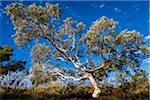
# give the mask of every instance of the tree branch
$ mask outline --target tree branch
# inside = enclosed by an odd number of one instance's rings
[[[75,48],[75,42],[76,38],[75,40],[75,34],[73,34],[73,39],[72,37],[73,42],[72,43],[72,47],[70,51],[70,52],[74,50]]]
[[[76,78],[72,76],[66,76],[63,74],[59,72],[55,72],[57,73],[53,73],[52,75],[58,75],[62,77],[60,78],[67,79],[73,79],[75,81],[79,81],[87,78],[88,77],[84,75],[84,76],[77,78]]]
[[[101,50],[100,53],[100,54],[103,60],[107,60],[106,59],[103,54]],[[104,39],[102,39],[102,50],[105,48],[103,47],[104,45]]]
[[[42,38],[44,38],[50,42],[56,49],[57,50],[61,53],[72,63],[73,63],[73,65],[77,68],[82,70],[83,71],[87,70],[86,69],[86,67],[82,64],[79,62],[75,62],[77,61],[73,60],[73,58],[67,55],[66,50],[63,49],[58,46],[55,41],[54,37],[48,37],[44,35],[44,36],[41,35]],[[52,25],[48,26],[50,25],[47,26],[51,29],[49,30],[52,30],[53,35],[55,31],[54,30],[54,29]],[[38,23],[35,23],[38,25],[42,32],[45,32],[42,30],[42,27],[41,29]],[[45,25],[47,25],[46,23]],[[44,34],[45,33],[43,33],[43,34]]]
[[[61,57],[57,57],[56,60],[66,61],[65,60],[65,59]]]
[[[78,55],[78,50],[80,49],[77,49],[75,54],[75,58],[80,64],[80,61],[77,55]]]
[[[104,67],[105,65],[103,62],[101,66],[96,68],[92,70],[88,70],[87,72],[91,73],[96,71]]]

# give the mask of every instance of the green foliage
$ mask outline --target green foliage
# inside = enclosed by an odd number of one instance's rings
[[[101,73],[101,70],[104,70],[105,75],[103,76],[107,76],[109,72],[115,71],[124,72],[130,72],[129,69],[135,69],[140,66],[141,58],[145,56],[150,54],[150,48],[146,46],[142,39],[141,34],[138,32],[134,30],[132,31],[127,31],[127,29],[117,34],[115,33],[115,29],[117,22],[112,19],[107,18],[107,17],[104,16],[94,22],[93,23],[87,32],[88,33],[84,35],[84,41],[86,41],[87,45],[86,43],[87,52],[86,50],[87,55],[92,55],[98,57],[99,57],[103,60],[100,62],[96,63],[96,60],[92,66],[97,68],[103,64],[104,64],[103,68],[102,68],[99,70],[95,71],[94,75],[101,76],[96,73]],[[90,60],[89,63],[91,63]],[[105,72],[107,70],[106,74]]]
[[[11,60],[13,53],[12,55],[13,49],[11,47],[7,46],[0,46],[0,62],[7,61]]]
[[[49,68],[52,66],[40,63],[36,63],[36,65],[35,63],[33,67],[32,65],[32,73],[34,76],[30,79],[33,81],[34,85],[37,85],[44,84],[48,83],[52,81],[56,81],[57,80],[57,76],[55,75],[51,75],[50,71],[53,69]]]
[[[44,44],[39,44],[35,45],[31,50],[31,54],[30,52],[31,58],[33,63],[38,63],[36,62],[42,63],[47,60],[49,55],[50,55],[51,52],[50,47]]]
[[[19,69],[21,70],[24,69],[24,65],[26,64],[26,61],[22,61],[20,60],[16,61],[12,59],[13,53],[13,48],[12,48],[9,46],[0,46],[0,76],[2,74],[6,74],[10,71],[15,71]],[[3,62],[8,62],[4,64]]]
[[[28,41],[31,41],[33,37],[34,38],[37,39],[40,37],[38,36],[46,35],[47,33],[47,28],[49,28],[45,25],[47,21],[51,19],[54,22],[58,20],[61,13],[61,11],[57,4],[52,4],[46,3],[44,7],[34,4],[32,4],[27,7],[24,5],[20,3],[13,3],[9,5],[4,9],[8,12],[6,13],[11,16],[11,19],[15,28],[16,32],[15,36],[14,34],[13,36],[15,40],[15,43],[19,46],[20,46]],[[44,35],[41,30],[42,29],[43,29],[45,33]]]
[[[132,68],[138,64],[135,60],[137,60],[136,58],[132,59],[136,52],[141,51],[147,54],[149,54],[149,49],[144,43],[142,40],[140,33],[134,30],[133,31],[129,31],[125,30],[119,33],[120,34],[115,33],[115,29],[118,22],[115,21],[104,16],[98,19],[94,22],[93,23],[85,35],[82,34],[82,29],[84,29],[85,25],[81,22],[78,23],[75,21],[70,17],[63,21],[63,23],[61,26],[55,20],[59,19],[59,17],[61,13],[59,6],[56,4],[51,4],[47,3],[43,6],[32,4],[28,6],[18,3],[13,3],[5,7],[7,14],[11,16],[11,19],[14,25],[16,30],[16,34],[13,36],[15,40],[17,45],[20,46],[25,43],[32,40],[32,38],[38,39],[39,38],[43,38],[47,40],[52,43],[52,45],[56,47],[52,52],[56,52],[55,53],[51,53],[54,58],[61,57],[65,58],[67,62],[68,57],[67,59],[57,48],[60,47],[60,50],[67,53],[65,54],[68,56],[72,56],[72,60],[73,59],[77,60],[76,55],[72,52],[74,51],[78,53],[78,56],[84,56],[81,49],[80,44],[83,43],[86,45],[86,55],[97,55],[103,59],[103,63],[107,64],[111,71],[112,70],[121,70],[123,66],[130,65],[131,65]],[[37,60],[41,57],[35,57]],[[59,28],[59,29],[54,26],[60,26]],[[46,52],[45,56],[49,55]],[[81,42],[84,40],[86,42]],[[43,54],[45,53],[44,51]],[[130,58],[128,57],[131,56]],[[92,66],[95,67],[97,66]]]

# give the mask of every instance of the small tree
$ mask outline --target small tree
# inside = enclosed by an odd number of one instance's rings
[[[27,70],[24,70],[24,67],[26,63],[26,61],[17,60],[19,61],[17,61],[13,59],[14,54],[13,53],[13,48],[12,48],[9,46],[0,46],[0,81],[1,79],[0,83],[0,86],[9,87],[13,88],[20,87],[26,88],[31,87],[32,83],[30,80],[29,76],[28,78],[29,74],[28,76]]]
[[[13,48],[12,48],[9,46],[0,46],[0,75],[5,74],[6,74],[10,71],[13,71],[20,70],[24,69],[24,67],[26,63],[26,61],[22,61],[20,60],[16,61],[12,59],[13,55]]]
[[[96,20],[91,26],[87,32],[85,32],[85,25],[81,22],[78,23],[71,18],[70,17],[63,21],[63,23],[61,26],[60,18],[61,14],[61,10],[57,4],[46,3],[44,7],[36,4],[32,4],[28,6],[18,3],[12,3],[5,8],[6,12],[10,16],[15,28],[16,32],[13,36],[15,42],[18,46],[22,46],[28,42],[33,40],[33,39],[37,40],[41,38],[48,41],[50,44],[46,46],[46,51],[49,45],[49,52],[45,51],[45,50],[37,54],[38,51],[41,47],[33,52],[33,57],[40,59],[41,56],[44,59],[51,55],[54,59],[72,63],[76,69],[80,70],[83,76],[77,78],[73,76],[65,76],[65,74],[58,72],[53,73],[66,79],[72,79],[76,81],[79,81],[84,79],[88,79],[91,83],[94,89],[92,97],[97,98],[101,91],[97,84],[96,79],[105,76],[112,71],[118,71],[130,69],[140,66],[140,59],[142,55],[149,54],[150,52],[149,48],[147,48],[142,40],[140,33],[136,31],[131,31],[125,30],[119,33],[116,33],[115,30],[117,22],[104,16]],[[46,60],[40,60],[41,63]]]
[[[131,86],[130,90],[131,88],[131,92],[134,92],[136,94],[142,94],[144,96],[145,94],[145,98],[147,96],[148,98],[148,95],[147,95],[149,91],[149,84],[148,73],[145,72],[147,71],[142,70],[139,70],[135,71],[135,72],[132,76]]]

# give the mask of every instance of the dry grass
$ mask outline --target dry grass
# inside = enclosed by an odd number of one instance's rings
[[[49,100],[47,99],[54,100],[92,100],[91,96],[93,91],[93,88],[88,86],[81,85],[67,84],[65,85],[56,83],[52,83],[48,85],[40,85],[36,87],[28,89],[19,88],[14,88],[14,89],[7,87],[0,87],[0,91],[1,97],[2,100],[28,100]],[[101,91],[104,91],[97,100],[135,100],[148,100],[148,92],[143,92],[143,91],[137,94],[136,92],[131,94],[132,93],[124,93],[121,89],[117,88],[111,88],[113,89],[109,89],[109,91],[104,89]]]

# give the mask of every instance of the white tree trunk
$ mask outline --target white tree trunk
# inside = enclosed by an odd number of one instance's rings
[[[100,93],[101,93],[101,91],[96,82],[92,75],[93,74],[88,74],[88,77],[94,89],[94,91],[92,95],[93,98],[98,98]]]
[[[92,95],[93,98],[98,98],[100,93],[101,93],[101,91],[96,82],[91,73],[85,73],[85,77],[86,75],[87,77],[90,81],[94,89],[94,91]],[[82,70],[83,71],[87,70],[85,69],[87,68],[81,68],[80,64],[81,66],[82,64],[81,63],[77,64],[75,64],[77,63],[72,60],[71,62],[73,63],[75,67]]]

